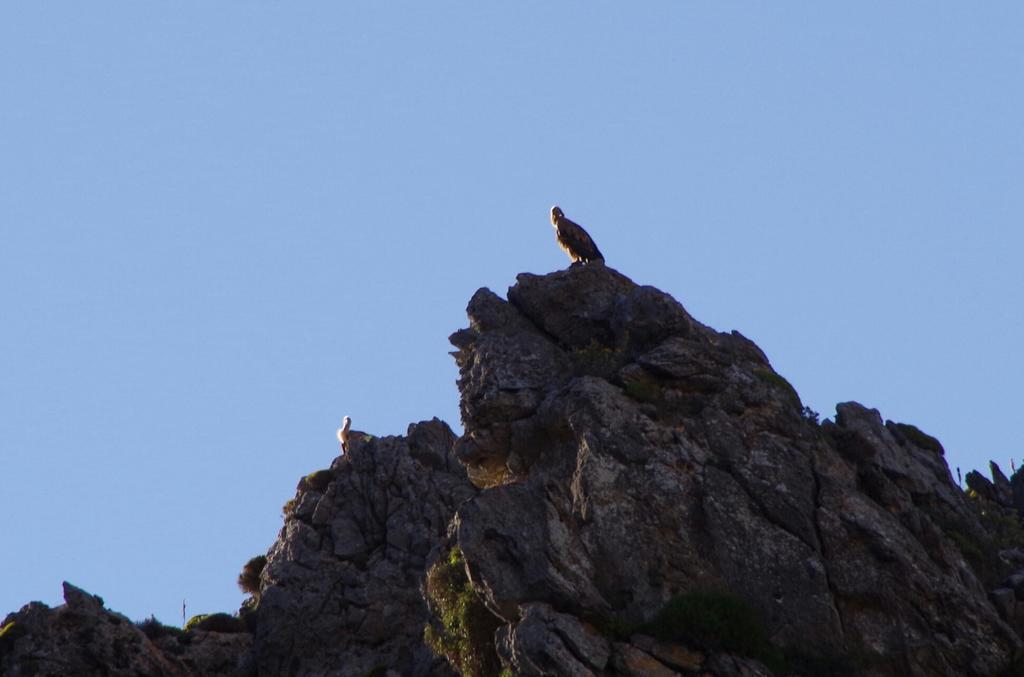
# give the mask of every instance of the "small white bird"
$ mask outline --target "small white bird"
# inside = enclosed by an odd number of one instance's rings
[[[341,450],[343,455],[347,453],[348,447],[349,433],[351,425],[351,419],[349,416],[345,416],[343,420],[343,426],[337,430],[337,437],[341,446]]]

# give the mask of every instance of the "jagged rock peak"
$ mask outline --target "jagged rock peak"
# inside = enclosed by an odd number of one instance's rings
[[[619,674],[653,656],[645,640],[596,631],[602,627],[649,628],[668,603],[710,593],[736,597],[752,607],[775,651],[815,664],[847,662],[867,675],[991,675],[1006,667],[1022,642],[1001,616],[950,534],[982,530],[978,518],[952,480],[939,443],[911,426],[883,422],[878,412],[852,402],[837,406],[836,421],[818,425],[790,384],[773,370],[761,349],[738,333],[719,333],[697,322],[669,294],[637,284],[604,265],[576,265],[548,276],[520,275],[504,300],[482,288],[467,307],[471,326],[453,334],[465,431],[455,450],[482,491],[459,509],[455,518],[456,540],[473,586],[502,625],[497,632],[501,663],[518,674]],[[727,675],[729,660],[711,653],[702,669]]]
[[[674,298],[652,287],[637,285],[610,267],[591,264],[541,276],[520,273],[505,302],[487,288],[476,292],[467,309],[471,326],[451,336],[460,370],[461,411],[466,433],[459,441],[456,451],[476,483],[485,487],[522,474],[531,462],[530,445],[514,422],[533,417],[545,396],[587,375],[616,386],[626,395],[643,402],[645,411],[699,408],[710,397],[722,398],[733,411],[746,399],[768,405],[777,401],[796,418],[800,412],[799,397],[789,384],[774,372],[759,348],[736,331],[725,335],[696,322]],[[734,364],[745,364],[744,382],[732,382],[729,371]],[[673,387],[684,379],[687,388]],[[605,427],[601,421],[591,422],[596,428]]]

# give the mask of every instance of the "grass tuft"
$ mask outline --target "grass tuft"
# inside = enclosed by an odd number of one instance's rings
[[[282,513],[283,517],[287,518],[292,516],[298,504],[297,498],[292,498],[287,501],[282,507]]]
[[[802,409],[802,403],[796,389],[783,377],[771,369],[757,369],[753,371],[762,381],[771,386],[784,392],[787,398],[797,407]]]
[[[322,492],[326,491],[330,483],[333,479],[334,475],[332,471],[328,469],[318,470],[304,477],[303,483],[306,488],[313,491]]]

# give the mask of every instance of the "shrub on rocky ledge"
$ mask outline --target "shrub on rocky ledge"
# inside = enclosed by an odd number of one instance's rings
[[[183,637],[184,631],[178,627],[165,625],[151,615],[150,617],[136,623],[136,625],[148,639],[153,640],[166,636],[178,638]]]
[[[286,519],[292,516],[293,513],[298,504],[297,498],[292,498],[287,501],[282,507],[282,516]]]
[[[629,628],[628,634],[635,632],[651,635],[662,640],[700,648],[711,653],[723,652],[761,661],[776,675],[799,675],[803,677],[853,677],[871,662],[869,657],[848,655],[829,651],[814,653],[790,647],[776,647],[769,641],[767,631],[755,609],[741,598],[726,592],[712,591],[696,591],[674,596],[652,620],[642,625]],[[613,630],[622,632],[624,628],[613,626]]]
[[[432,566],[428,572],[425,584],[426,600],[436,619],[424,628],[424,641],[435,654],[445,657],[457,672],[466,677],[480,677],[498,674],[500,667],[494,645],[494,633],[502,622],[488,610],[468,579],[461,550],[457,546]]]
[[[258,596],[260,589],[260,575],[266,564],[267,560],[266,555],[260,555],[250,559],[244,566],[238,577],[237,584],[242,591],[253,596]]]
[[[239,633],[247,631],[244,624],[239,618],[226,613],[215,613],[211,614],[201,614],[191,617],[182,629],[187,633],[196,630],[211,632],[226,633]]]
[[[333,472],[327,468],[323,470],[318,470],[304,477],[303,484],[309,490],[320,492],[325,492],[334,476]]]
[[[722,651],[763,660],[774,657],[776,651],[768,641],[766,630],[754,609],[739,597],[725,592],[697,591],[675,596],[659,612],[653,620],[641,626],[640,631],[663,640],[676,642],[699,647],[708,651]]]

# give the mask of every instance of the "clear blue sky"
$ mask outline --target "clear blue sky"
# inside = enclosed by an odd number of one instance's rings
[[[480,285],[503,294],[518,272],[544,273],[567,265],[546,218],[553,202],[589,229],[614,268],[675,295],[700,321],[753,338],[811,406],[828,416],[837,402],[854,399],[940,437],[953,467],[1024,458],[1020,439],[1024,194],[1024,5],[1018,2],[948,3],[430,2],[201,3],[7,2],[0,7],[0,497],[5,512],[0,560],[0,616],[33,599],[58,604],[62,579],[87,588],[130,617],[179,622],[182,597],[192,613],[238,609],[237,573],[246,560],[271,546],[299,476],[330,464],[342,415],[374,434],[403,433],[408,423],[437,415],[459,428],[455,369],[445,337],[465,324],[464,305]]]

